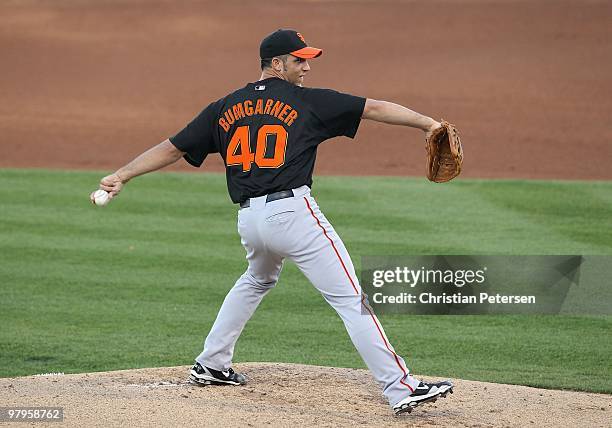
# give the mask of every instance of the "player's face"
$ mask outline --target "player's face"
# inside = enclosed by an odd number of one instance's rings
[[[311,69],[307,60],[293,56],[294,55],[289,55],[283,65],[283,74],[286,80],[291,83],[298,86],[302,86],[305,74]]]

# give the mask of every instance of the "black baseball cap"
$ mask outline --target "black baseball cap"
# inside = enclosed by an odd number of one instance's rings
[[[322,50],[314,47],[309,47],[306,43],[303,36],[298,31],[287,29],[279,29],[263,39],[260,46],[260,59],[267,59],[282,55],[289,54],[293,55],[299,58],[307,59],[316,58],[322,54]]]

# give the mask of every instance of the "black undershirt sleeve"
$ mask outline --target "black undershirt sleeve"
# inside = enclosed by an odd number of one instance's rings
[[[310,106],[313,113],[322,123],[326,131],[325,135],[326,139],[338,136],[345,136],[350,138],[354,138],[358,129],[366,102],[365,98],[343,93],[328,89],[318,89],[311,88],[305,89],[304,98]]]
[[[215,103],[212,103],[201,112],[184,128],[175,135],[169,139],[173,145],[185,153],[184,158],[190,164],[196,167],[201,166],[204,160],[209,153],[217,153],[218,149],[215,144],[213,139],[214,119],[214,107]]]

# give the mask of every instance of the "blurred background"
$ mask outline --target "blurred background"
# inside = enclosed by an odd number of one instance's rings
[[[572,179],[612,179],[612,122],[612,89],[612,2],[584,0],[524,1],[519,0],[349,1],[223,1],[103,0],[5,1],[0,2],[0,47],[2,67],[0,117],[0,166],[114,169],[142,151],[176,133],[207,104],[260,76],[258,49],[261,38],[278,28],[295,28],[303,34],[310,45],[324,49],[324,55],[310,62],[312,69],[305,82],[306,86],[327,87],[367,97],[393,101],[438,119],[442,117],[458,125],[466,151],[464,177],[506,177]],[[397,175],[424,176],[424,140],[421,131],[363,122],[355,142],[331,142],[321,146],[317,172],[334,175]],[[220,157],[212,155],[205,163],[206,171],[222,171]],[[188,169],[181,162],[173,168]]]

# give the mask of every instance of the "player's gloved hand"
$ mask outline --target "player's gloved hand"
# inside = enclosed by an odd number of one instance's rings
[[[442,125],[441,123],[434,120],[431,126],[426,130],[425,129],[426,136],[425,134],[425,139],[426,141],[429,140],[429,139],[435,130],[443,126]]]
[[[109,197],[112,198],[118,194],[122,190],[123,184],[127,181],[125,181],[116,173],[114,173],[102,178],[99,185],[99,188],[108,192],[109,192]]]
[[[427,178],[431,181],[439,183],[446,182],[453,179],[460,174],[463,162],[463,151],[460,139],[457,130],[455,126],[446,121],[442,120],[440,127],[432,128],[428,131],[426,140],[427,164]]]

